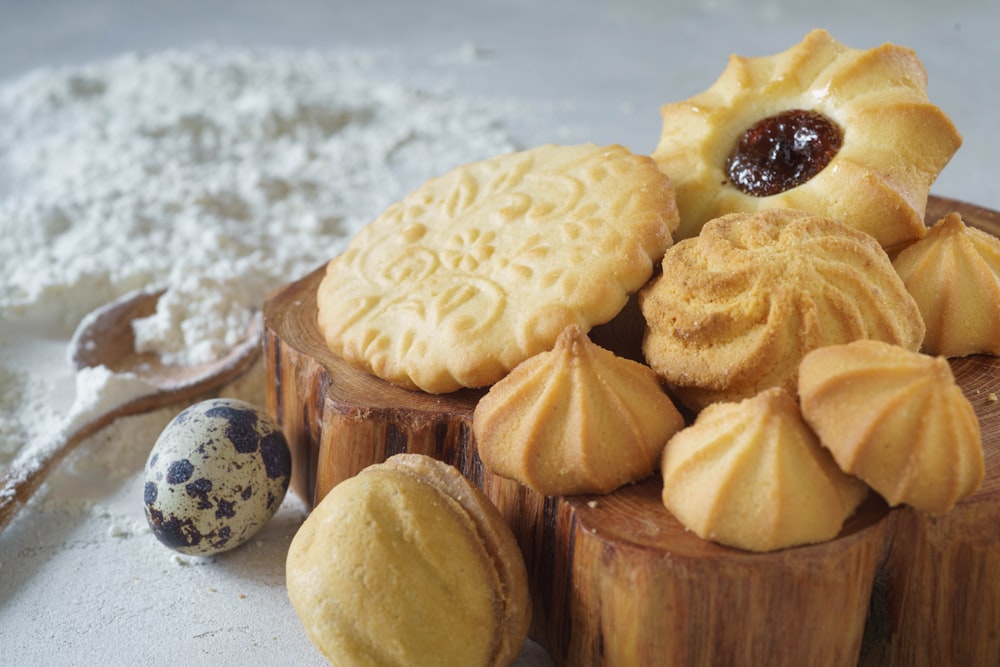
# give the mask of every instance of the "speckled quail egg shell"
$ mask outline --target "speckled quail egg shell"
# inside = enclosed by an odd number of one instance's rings
[[[152,449],[144,470],[144,499],[147,519],[154,534],[165,545],[182,553],[194,555],[211,555],[237,547],[253,537],[272,517],[282,502],[290,482],[291,453],[284,435],[274,420],[251,404],[233,399],[212,399],[195,404],[182,411],[163,430]]]

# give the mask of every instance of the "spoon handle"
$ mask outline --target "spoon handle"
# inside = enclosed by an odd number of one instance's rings
[[[63,441],[44,448],[42,451],[16,459],[0,476],[0,531],[7,527],[15,515],[27,502],[48,476],[78,444],[122,417],[147,411],[165,404],[163,394],[151,394],[130,401],[95,417],[67,435]]]

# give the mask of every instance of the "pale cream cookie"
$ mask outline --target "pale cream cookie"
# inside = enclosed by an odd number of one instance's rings
[[[311,640],[332,663],[339,666],[432,667],[447,665],[466,667],[506,667],[517,657],[527,635],[531,613],[526,567],[514,537],[497,508],[455,468],[430,457],[416,454],[401,454],[368,468],[333,488],[300,527],[289,548],[286,569],[288,596]]]
[[[397,385],[433,393],[491,385],[524,359],[551,348],[560,332],[574,323],[586,329],[612,319],[650,276],[672,239],[678,220],[671,184],[650,157],[635,155],[621,146],[547,145],[463,166],[429,181],[384,212],[357,235],[344,253],[331,260],[318,291],[318,324],[330,349],[349,363]]]

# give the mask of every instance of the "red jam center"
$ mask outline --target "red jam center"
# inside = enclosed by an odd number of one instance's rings
[[[834,123],[818,112],[803,110],[789,110],[761,120],[746,130],[726,160],[726,170],[733,185],[746,194],[763,197],[782,193],[808,181],[825,168],[837,153],[842,143],[842,133]]]

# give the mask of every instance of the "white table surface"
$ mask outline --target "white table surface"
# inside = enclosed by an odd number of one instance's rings
[[[118,0],[0,0],[0,81],[44,65],[85,63],[128,52],[201,45],[209,41],[223,45],[378,49],[404,55],[401,75],[427,80],[448,79],[460,93],[555,103],[550,123],[509,118],[510,129],[525,147],[546,142],[621,143],[640,153],[655,147],[660,129],[659,105],[698,93],[716,80],[729,54],[766,55],[794,45],[812,27],[822,27],[850,46],[867,48],[889,41],[915,48],[928,70],[930,98],[949,114],[964,136],[964,144],[932,188],[934,193],[1000,210],[998,179],[1000,83],[1000,4],[994,0],[898,0],[876,3],[866,0],[813,3],[779,0],[755,5],[736,0],[579,2],[432,0],[331,0],[181,0],[159,3]],[[287,546],[304,513],[293,497],[254,542],[225,556],[205,561],[177,558],[140,530],[143,509],[125,489],[103,489],[95,480],[103,473],[78,465],[62,471],[44,493],[108,508],[108,515],[135,519],[104,521],[92,511],[81,514],[28,507],[0,537],[0,665],[148,664],[231,665],[324,664],[301,628],[285,596],[283,567]],[[132,451],[110,432],[83,447],[120,446],[120,466],[140,471],[148,450]],[[471,63],[458,63],[440,56],[473,45],[482,56]],[[529,643],[518,665],[548,665],[544,652]]]

